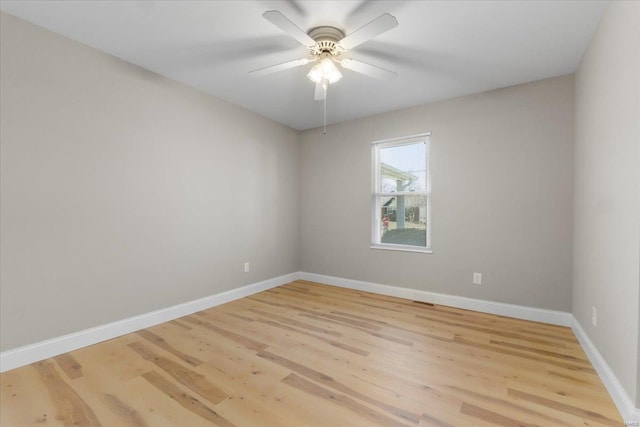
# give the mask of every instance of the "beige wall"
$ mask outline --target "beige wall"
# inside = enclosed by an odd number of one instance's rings
[[[632,398],[636,397],[637,375],[639,360],[638,349],[640,249],[640,113],[639,97],[640,65],[640,3],[612,1],[592,40],[576,75],[576,121],[574,231],[573,313]],[[596,306],[598,314],[597,328],[591,325],[591,309]]]
[[[329,127],[326,135],[317,129],[302,133],[301,162],[301,271],[528,306],[569,311],[571,302],[572,208],[574,82],[572,75],[556,78],[374,116]],[[370,249],[370,223],[371,141],[420,133],[432,131],[433,223],[433,255]],[[473,271],[483,273],[483,284],[478,287],[471,284]]]
[[[0,57],[1,187],[1,350],[8,349],[188,301],[297,270],[299,135],[293,130],[2,13]],[[251,261],[251,273],[243,274],[243,261]]]

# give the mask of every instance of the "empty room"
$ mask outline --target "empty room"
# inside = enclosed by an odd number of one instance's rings
[[[0,426],[226,427],[379,426],[640,426],[640,1],[304,1],[0,0]]]

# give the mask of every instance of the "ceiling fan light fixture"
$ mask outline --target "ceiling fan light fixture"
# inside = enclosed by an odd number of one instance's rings
[[[312,68],[307,75],[309,79],[315,83],[326,81],[330,84],[334,83],[341,79],[342,75],[329,55],[325,55],[317,64],[315,64]]]

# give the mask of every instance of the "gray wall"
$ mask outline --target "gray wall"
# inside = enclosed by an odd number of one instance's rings
[[[637,401],[638,336],[640,253],[640,88],[640,3],[612,1],[593,38],[576,75],[576,120],[574,230],[573,313],[632,398]],[[591,325],[591,307],[596,307],[598,314],[597,328]]]
[[[572,209],[574,83],[572,75],[556,78],[374,116],[329,127],[326,135],[317,129],[302,133],[301,160],[301,271],[476,298],[550,309],[569,311],[571,303]],[[433,227],[433,255],[370,249],[371,141],[427,132],[432,131]],[[483,284],[478,287],[471,284],[473,271],[483,273]]]
[[[0,57],[1,223],[1,350],[5,350],[202,297],[297,270],[299,134],[293,130],[2,13]],[[251,261],[251,273],[243,274],[243,261]]]

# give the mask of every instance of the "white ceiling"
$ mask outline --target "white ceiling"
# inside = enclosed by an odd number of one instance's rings
[[[399,77],[390,82],[380,81],[345,69],[343,79],[329,88],[327,103],[327,122],[335,123],[383,112],[574,72],[608,3],[604,1],[277,1],[50,1],[0,1],[2,10],[83,43],[243,107],[299,130],[322,126],[322,102],[313,101],[314,84],[305,77],[309,65],[258,78],[249,76],[247,71],[307,56],[306,49],[260,16],[267,10],[279,10],[304,30],[323,25],[340,27],[348,34],[386,11],[400,21],[397,27],[354,49],[348,56],[397,72]]]

